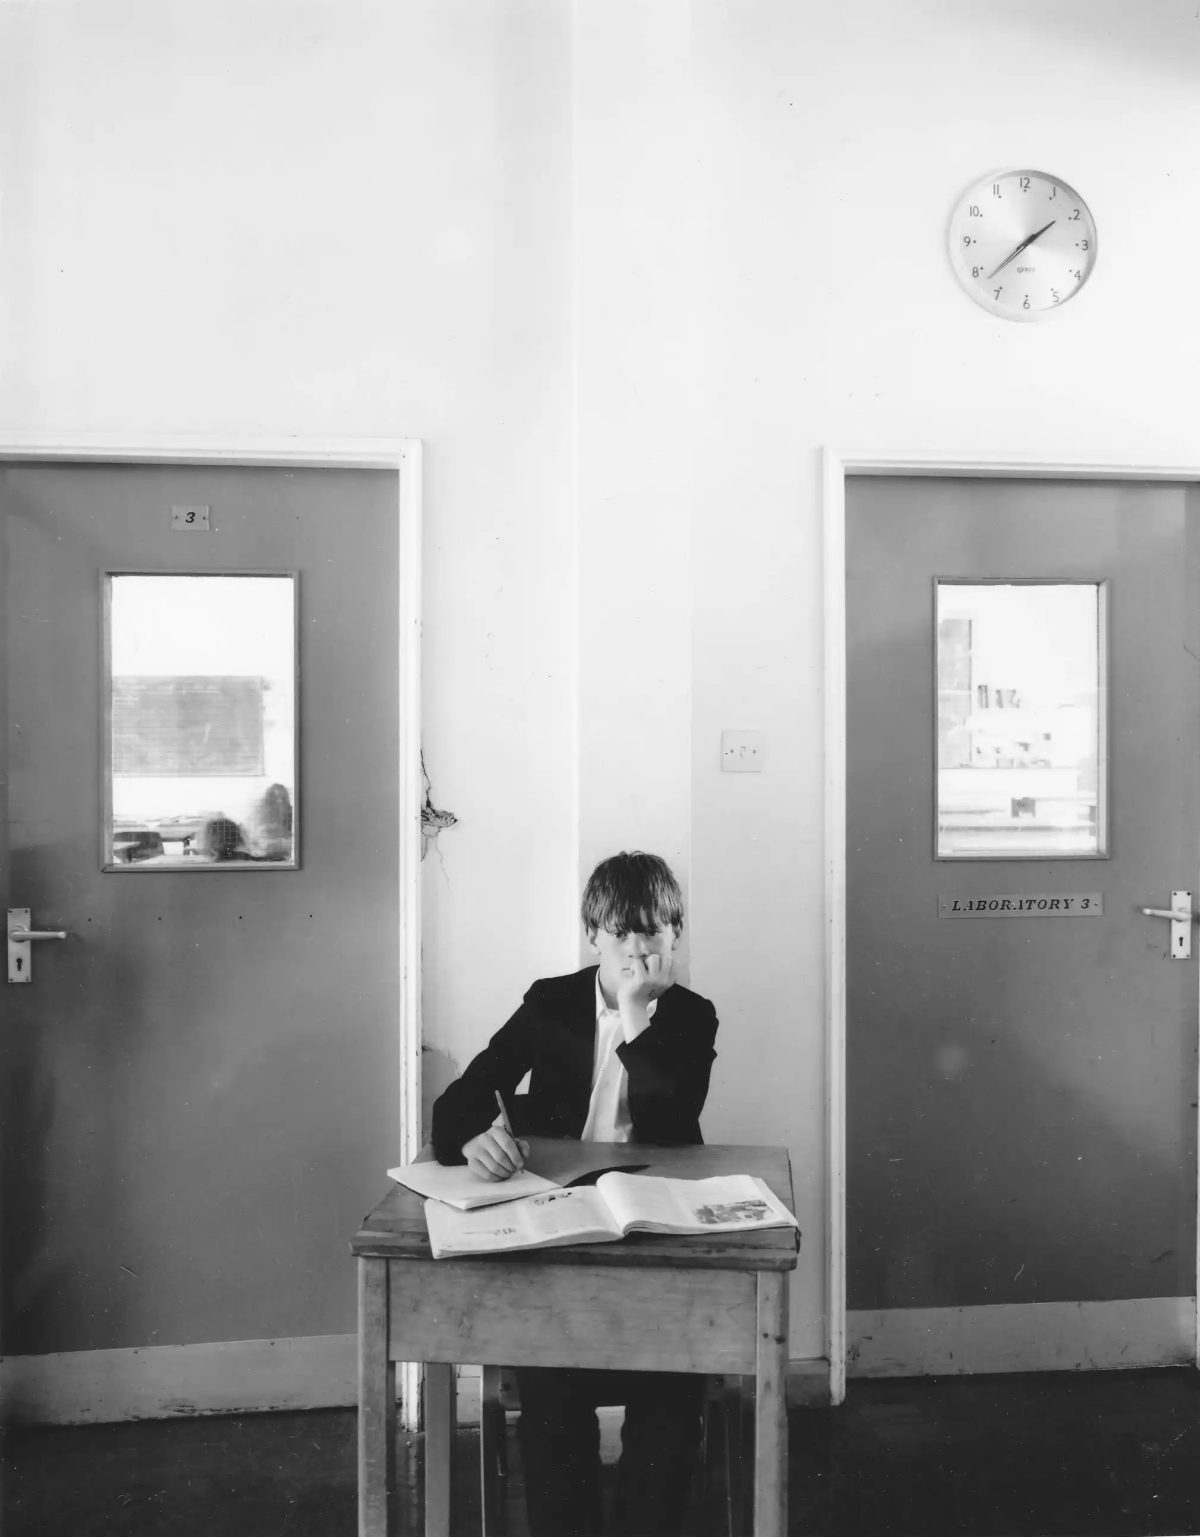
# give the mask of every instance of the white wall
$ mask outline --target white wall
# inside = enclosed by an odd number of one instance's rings
[[[1103,457],[1156,464],[1193,463],[1200,304],[1189,258],[1200,229],[1200,29],[1191,0],[1026,0],[1000,8],[926,0],[575,0],[454,0],[48,4],[0,8],[0,427],[11,430],[412,435],[427,441],[425,748],[436,802],[461,818],[426,863],[425,1006],[433,1077],[469,1056],[533,977],[575,963],[577,884],[597,855],[640,843],[666,852],[689,884],[692,984],[717,1002],[723,1033],[706,1130],[710,1139],[788,1142],[806,1238],[793,1304],[793,1354],[824,1351],[823,913],[820,446],[1071,462]],[[1043,326],[1007,325],[969,303],[947,268],[944,230],[956,193],[986,169],[1028,163],[1066,176],[1099,219],[1099,265],[1084,294]],[[765,772],[722,776],[716,750],[725,725],[766,732]]]
[[[580,816],[578,876],[581,885],[598,860],[620,849],[645,848],[665,856],[687,889],[691,849],[692,588],[690,515],[693,504],[694,422],[685,367],[694,315],[689,278],[687,224],[693,210],[681,164],[688,154],[686,2],[666,0],[635,13],[636,45],[621,22],[625,8],[580,7],[576,42],[576,197],[577,453]]]

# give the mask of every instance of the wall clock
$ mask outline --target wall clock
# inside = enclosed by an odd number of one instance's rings
[[[1023,169],[992,172],[967,189],[956,204],[950,223],[949,246],[952,265],[968,294],[984,308],[1009,320],[1027,321],[1042,318],[1075,297],[1095,267],[1096,229],[1092,214],[1079,194],[1062,179],[1044,172]]]

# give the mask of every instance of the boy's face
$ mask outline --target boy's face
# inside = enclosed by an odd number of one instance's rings
[[[600,984],[606,995],[614,1000],[623,979],[634,975],[634,963],[638,958],[653,954],[666,958],[676,950],[680,941],[672,926],[668,924],[649,934],[633,931],[620,934],[601,929],[591,935],[590,945],[599,958]]]

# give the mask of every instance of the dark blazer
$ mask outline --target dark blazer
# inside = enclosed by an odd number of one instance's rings
[[[435,1155],[444,1164],[463,1163],[462,1145],[496,1121],[495,1090],[504,1095],[517,1134],[580,1138],[586,1121],[591,1094],[596,1025],[595,986],[596,966],[572,974],[533,982],[519,1008],[432,1107],[432,1138]],[[708,1090],[718,1020],[711,1002],[676,983],[660,997],[648,1028],[634,1042],[618,1044],[617,1051],[627,1071],[633,1140],[662,1144],[700,1144],[699,1116]],[[531,1079],[527,1096],[511,1098],[528,1070]]]

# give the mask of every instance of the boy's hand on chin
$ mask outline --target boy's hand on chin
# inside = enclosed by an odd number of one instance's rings
[[[627,1004],[644,1007],[667,991],[675,983],[673,955],[653,953],[636,959],[632,963],[632,975],[622,975],[617,992],[618,1007]]]

